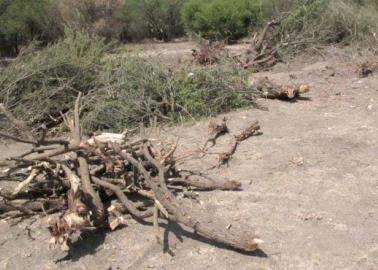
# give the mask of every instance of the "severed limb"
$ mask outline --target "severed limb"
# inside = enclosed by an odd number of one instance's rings
[[[232,233],[229,231],[222,231],[212,228],[208,224],[204,224],[195,218],[181,206],[181,204],[167,187],[160,184],[166,180],[160,178],[165,175],[160,173],[158,177],[152,177],[139,161],[134,159],[131,154],[126,154],[126,159],[135,166],[137,167],[140,172],[144,175],[145,179],[151,187],[156,197],[167,210],[169,213],[169,219],[187,226],[191,228],[196,232],[204,236],[217,242],[236,249],[246,251],[255,251],[261,241],[254,233],[250,232],[249,233],[243,232],[239,234]],[[165,171],[160,165],[158,171]]]
[[[221,123],[216,123],[212,121],[211,120],[208,127],[209,133],[209,137],[205,143],[202,149],[203,151],[208,149],[207,148],[208,144],[211,143],[211,145],[210,147],[214,146],[216,143],[217,138],[229,132],[229,130],[227,126],[227,121],[226,117],[224,117]]]
[[[91,177],[89,173],[89,168],[87,158],[86,156],[79,153],[77,155],[77,159],[79,164],[78,171],[81,178],[82,184],[82,190],[85,195],[83,199],[86,204],[93,213],[96,224],[100,224],[103,222],[104,214],[104,206],[99,196],[96,192],[92,186],[91,181]],[[80,146],[81,140],[80,114],[80,108],[82,93],[80,92],[75,102],[74,115],[72,120],[66,119],[66,123],[70,123],[68,125],[71,131],[71,135],[73,140],[74,145]]]
[[[92,178],[92,179],[94,183],[102,187],[103,188],[108,189],[114,192],[120,201],[132,216],[138,219],[144,219],[153,216],[153,213],[150,211],[141,211],[137,209],[134,205],[126,196],[121,190],[120,188],[115,185],[109,183],[105,181],[99,179],[95,177]]]
[[[218,155],[218,168],[225,164],[229,165],[229,162],[232,157],[236,151],[237,148],[239,143],[237,140],[233,140],[233,141],[230,146],[229,150],[222,152],[221,151]]]
[[[229,165],[229,162],[232,157],[235,153],[239,144],[243,141],[247,139],[252,136],[261,134],[260,133],[260,126],[258,121],[256,121],[243,130],[242,131],[242,132],[236,135],[234,135],[234,139],[231,143],[228,150],[218,153],[218,168],[225,164]],[[215,166],[211,168],[211,169],[215,168]]]
[[[32,169],[32,170],[29,176],[16,187],[12,194],[12,196],[16,196],[17,195],[31,183],[35,178],[38,174],[38,169]]]
[[[306,84],[292,85],[279,85],[271,81],[270,81],[268,77],[263,77],[256,81],[252,86],[259,92],[261,97],[271,99],[278,99],[288,101],[294,100],[299,97],[303,94],[310,91],[310,86]]]
[[[247,139],[252,136],[261,134],[260,129],[260,125],[258,121],[257,121],[255,122],[254,122],[246,128],[240,133],[234,136],[237,142],[239,143]]]

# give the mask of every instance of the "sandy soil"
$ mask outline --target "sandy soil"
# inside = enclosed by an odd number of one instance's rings
[[[378,269],[378,159],[378,75],[360,80],[356,75],[354,61],[351,55],[337,49],[329,49],[325,54],[326,58],[312,57],[300,58],[288,64],[280,64],[273,71],[259,74],[253,77],[268,76],[278,83],[305,82],[311,84],[312,90],[307,96],[311,99],[290,103],[275,101],[261,100],[262,104],[268,106],[269,111],[250,109],[227,114],[230,128],[236,132],[254,120],[259,120],[264,134],[243,142],[229,166],[212,172],[243,182],[243,190],[239,192],[212,192],[199,194],[199,202],[186,201],[187,205],[196,209],[216,225],[238,229],[241,222],[255,228],[264,242],[260,251],[250,254],[242,254],[211,243],[176,225],[162,223],[161,234],[165,233],[166,243],[165,248],[156,244],[152,227],[130,221],[127,227],[111,233],[101,232],[95,235],[83,235],[68,255],[56,250],[48,250],[48,233],[42,220],[33,223],[26,221],[12,227],[6,222],[0,222],[0,269],[185,269],[371,269]],[[193,125],[161,130],[160,136],[179,137],[184,151],[200,144],[206,136],[207,120]],[[0,148],[1,157],[18,152],[25,147],[19,144]],[[216,160],[211,158],[194,165],[204,169],[213,166]],[[221,139],[217,147],[224,148],[231,138],[226,136]]]

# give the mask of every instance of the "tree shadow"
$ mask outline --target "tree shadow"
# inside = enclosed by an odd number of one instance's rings
[[[299,101],[312,101],[312,98],[310,97],[304,97],[300,96],[296,98],[298,102]]]
[[[78,240],[72,243],[68,252],[64,257],[59,259],[54,262],[58,263],[66,261],[71,261],[76,262],[83,256],[96,254],[97,248],[103,244],[106,238],[106,230],[100,229],[95,232],[82,232]]]
[[[291,103],[296,103],[302,101],[312,101],[312,98],[310,97],[305,97],[299,96],[293,99],[282,99],[280,100],[285,101]]]

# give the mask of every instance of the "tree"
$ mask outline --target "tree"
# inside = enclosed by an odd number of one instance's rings
[[[168,41],[183,34],[183,29],[180,12],[183,5],[186,0],[125,0],[124,13],[124,17],[129,21],[129,35],[133,38],[144,38],[148,37],[152,38],[156,38],[160,40]]]
[[[97,34],[103,37],[108,41],[112,39],[122,39],[122,36],[126,28],[126,22],[122,15],[124,0],[60,0],[58,8],[62,19],[62,23],[76,29],[83,29],[89,32]]]
[[[201,36],[207,39],[214,40],[220,40],[233,41],[247,35],[251,27],[257,25],[261,22],[263,14],[263,1],[259,0],[236,0],[232,1],[226,0],[209,0],[205,1],[199,0],[189,0],[184,6],[182,12],[183,20],[187,31]]]
[[[55,0],[0,0],[0,40],[1,42],[0,49],[3,53],[10,54],[17,54],[19,51],[19,46],[24,44],[33,39],[47,40],[52,38],[57,32],[55,25],[50,22],[50,16],[48,15],[51,10],[51,7],[55,4]]]

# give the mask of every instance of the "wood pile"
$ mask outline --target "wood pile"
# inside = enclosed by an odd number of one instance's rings
[[[17,187],[11,191],[0,190],[0,217],[4,219],[21,219],[33,216],[49,216],[48,226],[52,237],[50,244],[59,246],[66,251],[70,248],[72,236],[78,233],[106,228],[113,230],[123,224],[127,215],[138,221],[152,221],[156,238],[160,243],[159,219],[165,219],[181,224],[202,236],[231,248],[242,251],[255,251],[261,241],[249,228],[239,232],[235,232],[203,222],[201,218],[190,211],[177,195],[189,188],[196,190],[240,190],[242,183],[209,175],[203,172],[180,169],[176,161],[186,158],[190,158],[192,154],[182,157],[176,157],[177,143],[162,147],[153,140],[131,136],[126,132],[122,134],[104,133],[89,137],[83,136],[80,126],[80,110],[82,99],[80,94],[76,101],[73,115],[64,115],[64,121],[70,131],[70,139],[50,139],[46,136],[48,129],[36,136],[22,121],[17,119],[1,104],[0,113],[17,132],[13,133],[1,132],[0,137],[28,144],[32,147],[29,151],[1,162],[0,180],[19,181]],[[252,136],[260,133],[260,125],[256,122],[236,136],[231,150],[219,154],[219,165],[226,163],[236,150],[237,145]],[[209,125],[210,135],[204,147],[196,152],[205,155],[216,142],[217,138],[229,131],[225,120],[218,124]]]

